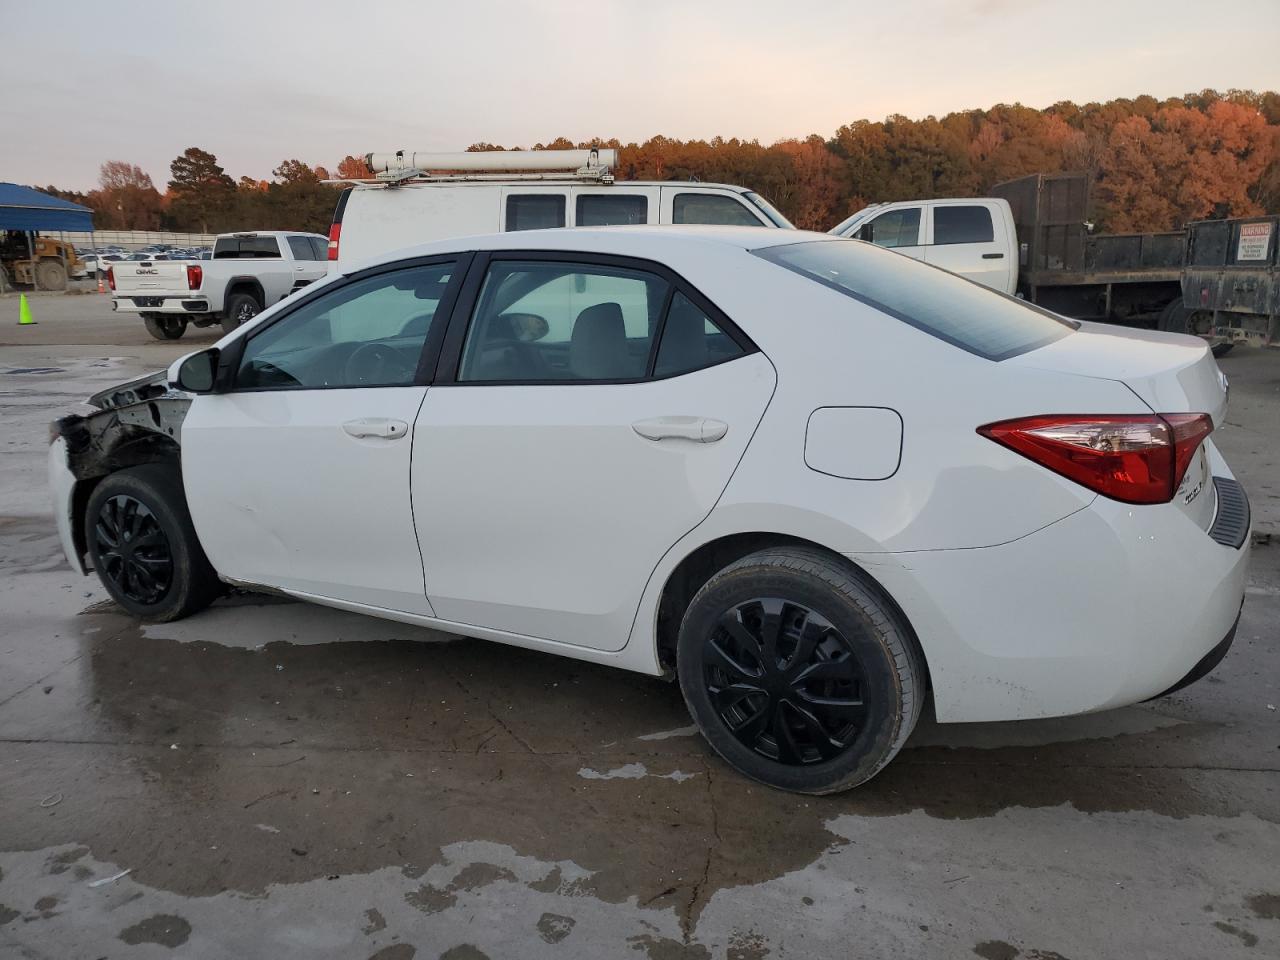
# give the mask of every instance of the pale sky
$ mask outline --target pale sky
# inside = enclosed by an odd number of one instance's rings
[[[1280,0],[1235,0],[1217,5],[1198,0],[916,0],[856,3],[665,0],[476,0],[456,2],[217,0],[0,0],[0,180],[84,190],[95,186],[100,162],[113,159],[139,164],[163,191],[170,161],[189,145],[212,151],[231,175],[264,178],[286,157],[333,168],[342,155],[391,150],[460,150],[479,140],[525,146],[559,136],[640,141],[657,134],[678,138],[738,137],[766,142],[813,133],[829,136],[843,123],[897,113],[916,117],[1015,101],[1039,108],[1067,98],[1079,103],[1148,94],[1161,98],[1207,88],[1279,88]]]

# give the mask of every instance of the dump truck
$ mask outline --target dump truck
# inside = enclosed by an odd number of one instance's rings
[[[7,229],[0,236],[0,266],[9,285],[28,285],[37,289],[59,291],[66,289],[69,277],[84,272],[73,246],[69,243],[35,233]]]
[[[1032,174],[994,186],[991,195],[1007,200],[1012,209],[1018,237],[1018,293],[1026,299],[1073,318],[1111,321],[1203,336],[1220,355],[1239,341],[1280,342],[1277,315],[1280,311],[1280,285],[1276,273],[1276,216],[1196,221],[1177,231],[1101,235],[1093,230],[1092,182],[1086,173]]]

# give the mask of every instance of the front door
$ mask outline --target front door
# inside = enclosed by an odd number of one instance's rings
[[[624,646],[649,575],[667,550],[705,518],[725,488],[768,402],[776,380],[772,366],[722,314],[679,280],[651,265],[577,255],[504,255],[488,262],[463,339],[451,331],[441,370],[418,415],[412,473],[413,499],[430,601],[438,618],[609,651]],[[454,330],[464,322],[461,303]]]
[[[429,615],[410,500],[409,475],[414,423],[426,392],[427,375],[462,269],[457,261],[436,261],[358,275],[316,293],[276,319],[272,317],[223,349],[236,368],[228,391],[195,398],[182,428],[182,472],[195,529],[215,569],[228,578],[313,596]]]

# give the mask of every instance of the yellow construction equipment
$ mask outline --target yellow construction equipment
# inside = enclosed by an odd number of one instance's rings
[[[50,237],[35,235],[33,254],[30,234],[11,230],[0,234],[0,269],[4,270],[10,283],[17,285],[30,285],[42,290],[60,291],[67,288],[69,277],[81,272],[80,263],[72,244]]]

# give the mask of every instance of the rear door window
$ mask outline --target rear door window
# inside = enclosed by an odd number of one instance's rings
[[[506,197],[506,232],[535,229],[558,228],[566,226],[566,200],[564,196],[553,194],[513,194]]]
[[[749,226],[765,226],[742,202],[731,196],[691,192],[677,194],[673,197],[672,224],[703,224]]]
[[[648,198],[643,195],[609,193],[611,194],[582,194],[577,197],[576,206],[576,225],[581,226],[596,226],[644,224],[648,222]]]
[[[994,241],[994,227],[989,209],[980,205],[948,205],[935,205],[933,209],[934,225],[933,243],[936,245],[966,243],[981,243]]]
[[[294,260],[311,261],[316,259],[315,252],[310,243],[309,238],[301,236],[291,236],[287,238]]]
[[[774,246],[755,251],[757,255],[873,307],[943,341],[990,360],[1002,360],[1061,339],[1075,329],[1075,325],[1044,310],[942,270],[927,268],[906,257],[872,249],[866,245],[839,239]]]

